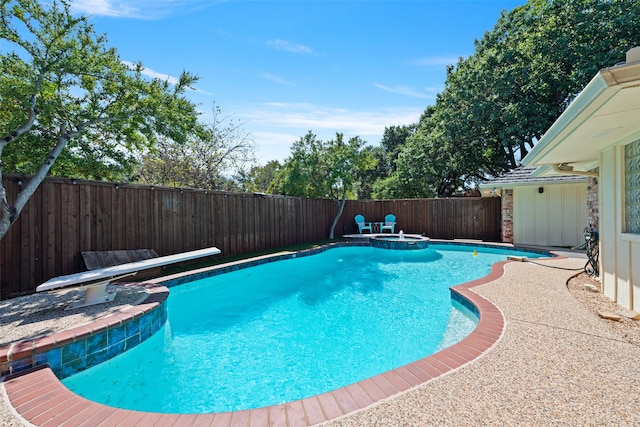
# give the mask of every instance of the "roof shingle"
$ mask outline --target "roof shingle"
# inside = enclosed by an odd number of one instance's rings
[[[506,184],[519,184],[547,182],[556,182],[560,181],[565,182],[586,182],[587,178],[586,176],[576,175],[561,175],[555,176],[533,177],[532,174],[538,167],[520,167],[490,180],[485,181],[481,184],[489,184],[493,185]]]

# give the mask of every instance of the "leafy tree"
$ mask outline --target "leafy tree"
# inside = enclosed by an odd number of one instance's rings
[[[139,180],[149,184],[179,186],[212,190],[240,190],[243,168],[254,160],[255,144],[250,135],[242,129],[242,123],[224,115],[218,106],[214,106],[212,120],[208,126],[198,126],[198,131],[184,143],[170,139],[159,140],[157,146],[144,155],[138,173]]]
[[[488,169],[493,172],[517,167],[518,163],[599,69],[611,66],[623,59],[626,51],[640,42],[640,28],[637,24],[640,14],[640,2],[636,0],[531,0],[526,4],[501,15],[494,29],[477,42],[475,54],[456,70],[452,87],[458,95],[464,95],[472,105],[466,122],[473,125],[466,128],[477,132],[476,137],[485,138],[481,143],[503,157],[492,157],[493,162]]]
[[[318,152],[323,141],[317,139],[316,135],[309,131],[306,135],[294,143],[291,148],[291,156],[285,160],[283,165],[277,172],[268,189],[268,193],[303,197],[318,198],[327,197],[328,195],[323,185],[316,185],[314,181],[317,177],[313,176],[315,167],[319,167],[320,161]]]
[[[374,185],[378,181],[385,178],[388,172],[385,163],[387,154],[382,146],[366,146],[362,149],[373,159],[375,159],[376,167],[362,171],[358,174],[353,191],[356,198],[360,200],[372,198]]]
[[[416,130],[416,124],[407,125],[393,126],[385,128],[380,144],[384,151],[384,156],[379,163],[378,167],[388,176],[393,174],[396,169],[395,163],[401,151],[407,140]]]
[[[396,192],[390,192],[374,190],[376,183],[384,181],[394,174],[396,169],[396,162],[401,151],[406,141],[415,131],[417,125],[414,124],[410,125],[405,125],[386,127],[379,147],[373,147],[369,146],[365,147],[377,161],[376,168],[366,171],[358,178],[358,186],[356,190],[358,199],[387,198]]]
[[[329,238],[333,240],[335,227],[343,211],[346,200],[357,181],[357,177],[365,171],[375,167],[375,160],[364,147],[366,142],[358,137],[354,137],[345,142],[342,134],[337,132],[335,140],[325,141],[320,140],[310,131],[303,137],[293,144],[290,157],[285,162],[272,183],[271,192],[295,196],[318,197],[327,197],[335,201],[338,209],[330,228]]]
[[[438,134],[438,129],[423,123],[407,141],[397,159],[397,171],[388,178],[377,182],[374,187],[374,194],[376,198],[409,198],[432,197],[448,197],[456,195],[463,188],[466,177],[465,166],[457,160],[457,148],[442,134]]]
[[[139,160],[137,149],[122,150],[112,141],[93,141],[87,138],[77,138],[69,141],[49,170],[48,175],[52,176],[111,181],[130,181],[134,173],[134,169]],[[22,135],[19,142],[6,146],[2,154],[3,163],[5,172],[18,174],[33,175],[37,173],[42,161],[48,154],[46,141],[39,135],[32,133]],[[97,134],[95,138],[101,138]],[[114,145],[107,149],[110,144]]]
[[[46,9],[36,0],[10,0],[0,3],[0,42],[9,48],[0,54],[0,155],[3,161],[5,148],[14,168],[34,173],[11,203],[4,187],[0,188],[0,238],[4,236],[38,186],[59,158],[65,159],[61,169],[87,169],[96,164],[118,164],[126,169],[132,159],[126,153],[152,146],[160,136],[184,142],[197,123],[196,106],[182,95],[198,79],[185,71],[174,86],[165,81],[144,79],[142,75],[143,66],[139,63],[131,69],[121,61],[115,49],[108,47],[106,37],[96,33],[85,17],[73,17],[70,12],[70,3],[65,0],[51,2]],[[88,152],[95,153],[93,158],[82,157]],[[0,167],[0,179],[4,168]]]
[[[526,4],[503,13],[493,29],[476,42],[474,54],[458,61],[457,65],[448,69],[444,91],[438,95],[432,113],[423,115],[414,136],[409,137],[398,158],[396,174],[388,181],[377,183],[375,194],[400,188],[408,193],[404,196],[423,197],[433,195],[445,197],[472,186],[478,181],[518,166],[519,162],[598,70],[618,62],[629,48],[640,44],[640,0],[530,0]]]
[[[242,175],[241,180],[243,191],[252,192],[268,192],[272,182],[279,170],[282,166],[279,161],[273,160],[266,163],[264,166],[258,165],[251,167],[247,172],[243,172]]]

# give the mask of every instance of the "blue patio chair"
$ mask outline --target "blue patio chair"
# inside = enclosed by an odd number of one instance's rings
[[[389,230],[393,235],[394,233],[395,226],[396,222],[396,218],[395,215],[391,214],[386,214],[384,222],[385,223],[381,224],[380,231],[382,234],[385,230]]]
[[[358,227],[359,233],[362,234],[364,230],[369,230],[369,233],[372,233],[372,226],[371,222],[365,222],[365,218],[363,215],[359,214],[355,215],[354,219]]]

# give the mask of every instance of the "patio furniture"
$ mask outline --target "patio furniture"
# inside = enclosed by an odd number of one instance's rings
[[[372,228],[371,222],[365,222],[365,218],[362,214],[359,214],[355,215],[354,219],[358,227],[359,233],[359,234],[363,234],[364,229],[365,230],[369,230],[369,233],[373,233]]]
[[[395,215],[391,214],[387,214],[385,217],[385,221],[384,222],[381,226],[379,231],[383,234],[384,230],[389,230],[391,234],[393,234],[395,229],[396,219]]]

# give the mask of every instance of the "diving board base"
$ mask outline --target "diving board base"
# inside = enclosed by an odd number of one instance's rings
[[[116,292],[107,293],[106,288],[110,281],[110,280],[98,284],[87,286],[85,292],[84,299],[75,303],[71,304],[64,309],[66,310],[70,310],[89,306],[103,303],[113,301],[116,295]]]
[[[69,310],[103,303],[113,301],[116,295],[116,292],[107,293],[106,288],[109,283],[129,276],[133,276],[137,274],[137,272],[133,272],[124,274],[84,285],[81,286],[86,289],[83,301],[70,304],[65,310]]]

